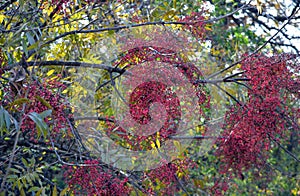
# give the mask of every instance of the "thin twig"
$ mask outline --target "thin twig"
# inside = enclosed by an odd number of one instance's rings
[[[225,90],[218,85],[219,84],[214,83],[215,86],[226,94],[241,106],[243,106],[243,104],[235,97]]]
[[[277,141],[275,141],[277,140],[273,138],[269,135],[271,134],[268,134],[269,138],[270,139],[272,139],[270,140],[276,143],[276,144],[288,154],[298,162],[300,162],[300,161],[293,153],[288,150]]]
[[[83,117],[74,117],[74,120],[97,120],[102,121],[115,122],[115,120],[111,118],[102,117],[92,116],[87,116]]]
[[[147,22],[139,24],[135,24],[120,26],[113,27],[109,27],[97,29],[85,30],[81,30],[83,29],[67,32],[62,34],[44,43],[43,45],[47,45],[61,38],[65,37],[69,35],[77,34],[98,33],[108,31],[116,31],[124,29],[128,29],[138,27],[146,26],[163,25],[192,25],[198,22],[209,23],[215,22],[217,21],[228,17],[243,9],[250,4],[251,1],[249,1],[249,3],[244,5],[241,7],[223,16],[218,17],[208,20],[199,20],[191,22],[174,21],[168,22],[163,21]]]
[[[206,139],[223,139],[227,137],[208,136],[171,136],[168,138],[176,140],[177,139],[181,139],[179,140],[184,139],[195,139],[199,140]]]
[[[5,190],[4,186],[5,187],[6,180],[11,168],[15,153],[16,153],[17,143],[18,145],[19,138],[21,131],[22,130],[18,130],[15,138],[13,149],[11,155],[9,159],[9,162],[7,167],[6,172],[3,178],[1,185],[0,193],[4,191]]]
[[[292,15],[288,17],[288,19],[281,27],[278,31],[265,42],[260,46],[252,53],[248,55],[240,60],[235,62],[229,66],[221,70],[210,75],[207,79],[213,78],[214,77],[230,69],[239,64],[248,58],[251,57],[257,53],[261,50],[282,31],[291,21],[293,16],[300,10],[300,8],[297,9],[299,10],[295,10],[295,11]]]

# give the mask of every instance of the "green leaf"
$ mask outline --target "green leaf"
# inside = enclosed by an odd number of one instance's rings
[[[36,49],[39,45],[40,41],[38,41],[28,47],[27,49],[28,51]]]
[[[22,172],[14,168],[10,168],[11,171],[15,173],[20,173]]]
[[[42,169],[43,168],[39,167],[37,169],[36,167],[36,172],[41,173],[43,173]],[[37,174],[36,173],[36,175],[37,175]]]
[[[1,106],[0,113],[0,127],[1,133],[0,131],[1,134],[0,135],[2,136],[4,131],[3,130],[5,127],[4,113],[2,109],[3,109]]]
[[[29,114],[29,116],[36,124],[37,129],[38,133],[38,136],[42,133],[44,137],[46,137],[48,133],[48,129],[49,129],[47,124],[44,121],[41,115],[35,112],[33,112]],[[46,112],[41,114],[44,116],[45,116],[49,114],[49,113],[48,109],[47,111],[44,111]]]
[[[9,107],[12,107],[16,105],[19,106],[25,103],[30,103],[30,100],[26,98],[20,98],[15,100],[9,104]]]
[[[40,190],[40,188],[35,186],[33,187],[32,187],[27,191],[30,192],[35,192]]]
[[[26,56],[28,56],[28,52],[27,45],[24,39],[22,39],[21,43],[22,41],[22,46],[24,53],[25,51]]]
[[[37,95],[36,97],[35,95],[36,99],[37,99],[44,105],[50,109],[52,109],[52,107],[49,102],[48,102],[44,99],[41,97]]]
[[[13,120],[16,130],[19,131],[20,129],[19,125],[15,118],[13,118]]]
[[[20,187],[18,188],[22,187],[21,181],[18,179],[16,182],[18,187]]]
[[[36,194],[36,196],[40,196],[43,190],[43,188],[41,188],[41,190],[40,188]]]
[[[26,1],[22,0],[19,0],[19,4],[21,8],[22,7],[24,6],[24,2]]]
[[[29,174],[25,175],[25,178],[30,185],[32,185],[32,179],[31,179]]]
[[[29,165],[27,161],[27,160],[22,157],[21,160],[23,164],[27,167],[29,167]]]
[[[15,183],[14,184],[12,187],[14,188],[16,181],[16,179],[14,178],[7,178],[7,180],[6,181],[11,183]]]
[[[25,170],[24,168],[18,165],[15,165],[15,167],[16,167],[21,170],[22,170],[23,173]]]
[[[116,33],[114,32],[116,31],[110,30],[108,31],[108,35],[112,35]]]
[[[7,130],[9,130],[9,128],[11,124],[10,116],[8,112],[5,110],[4,111],[4,117],[6,125]]]
[[[30,160],[30,163],[33,167],[35,165],[36,161],[34,157],[33,156]]]
[[[51,110],[46,110],[41,113],[40,114],[40,115],[43,119],[51,115],[52,114],[52,110],[50,109]]]
[[[19,130],[19,127],[17,121],[11,116],[7,110],[5,110],[1,105],[0,110],[0,128],[1,130],[0,135],[4,134],[3,133],[3,129],[4,130],[8,131],[11,125],[11,121],[12,123],[11,119],[13,120],[16,130]]]
[[[22,196],[26,196],[25,192],[23,188],[21,188],[20,191],[20,195]]]
[[[26,32],[26,35],[28,40],[31,46],[32,45],[36,42],[35,41],[32,35],[28,32]]]
[[[19,177],[16,175],[8,175],[8,178],[13,179],[17,179]]]
[[[11,123],[10,117],[11,119],[11,117],[9,113],[1,106],[0,109],[0,123],[1,135],[3,134],[2,130],[5,129],[6,131],[9,130]]]

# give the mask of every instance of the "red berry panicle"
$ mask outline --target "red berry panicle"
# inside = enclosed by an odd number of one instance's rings
[[[68,167],[64,175],[67,183],[70,188],[73,192],[74,195],[86,195],[90,196],[97,195],[114,195],[118,196],[125,195],[129,195],[131,188],[127,184],[128,179],[126,178],[121,179],[120,175],[106,172],[97,160],[87,160],[83,163],[89,166],[76,167],[78,166],[72,166]]]
[[[59,79],[45,79],[40,82],[38,81],[25,81],[25,80],[18,84],[18,89],[15,93],[13,89],[16,85],[7,86],[6,89],[7,93],[1,103],[3,106],[16,116],[21,123],[20,126],[21,131],[32,141],[36,142],[43,136],[45,141],[49,139],[37,130],[37,126],[35,122],[28,116],[34,112],[39,114],[47,110],[52,110],[51,114],[43,119],[49,128],[50,135],[54,138],[58,136],[62,138],[71,136],[71,132],[69,123],[68,119],[72,117],[71,108],[64,96],[60,93],[67,87],[62,83],[57,80]]]
[[[222,160],[224,173],[235,173],[239,175],[245,170],[249,168],[253,165],[263,165],[267,156],[267,151],[269,150],[271,141],[279,141],[287,132],[287,126],[294,125],[299,131],[299,125],[295,124],[292,119],[299,119],[299,108],[293,108],[294,106],[288,104],[290,99],[299,99],[299,74],[299,66],[288,62],[293,59],[293,55],[288,55],[268,57],[263,55],[258,54],[250,57],[242,62],[242,67],[246,72],[246,77],[250,79],[248,83],[250,88],[248,91],[248,101],[241,106],[237,105],[231,108],[225,117],[226,125],[224,133],[225,138],[221,141],[218,153]]]

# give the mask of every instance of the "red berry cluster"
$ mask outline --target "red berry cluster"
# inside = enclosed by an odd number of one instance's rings
[[[205,113],[209,107],[209,96],[204,85],[197,83],[202,77],[201,73],[193,63],[187,63],[187,59],[183,59],[184,51],[190,46],[185,45],[188,41],[186,37],[172,34],[167,31],[157,28],[151,28],[151,31],[145,31],[142,38],[137,38],[132,34],[119,38],[126,43],[122,49],[125,51],[114,65],[117,67],[127,69],[136,66],[149,66],[151,69],[152,62],[156,62],[174,67],[176,67],[193,87],[193,93],[198,97],[199,111],[200,115],[205,116]],[[181,117],[181,106],[178,98],[175,93],[170,90],[168,86],[159,82],[143,82],[132,91],[129,98],[129,108],[131,117],[138,123],[142,125],[148,123],[153,116],[150,112],[149,106],[153,103],[158,102],[164,105],[167,117],[158,133],[149,136],[133,135],[114,122],[107,121],[106,125],[108,126],[107,135],[118,143],[128,148],[128,146],[135,150],[147,150],[152,148],[151,143],[155,143],[158,139],[162,146],[167,138],[178,131],[177,127]],[[118,195],[121,189],[120,193],[125,194],[130,193],[125,191],[123,186],[119,187],[114,185],[119,190],[116,190],[109,186],[114,182],[114,178],[108,174],[104,174],[103,169],[99,166],[76,168],[70,166],[67,177],[69,178],[68,183],[71,189],[77,189],[81,190],[83,194],[109,194]],[[186,171],[191,165],[189,160],[184,160],[167,164],[160,168],[144,173],[145,178],[143,183],[147,189],[147,194],[154,195],[157,190],[163,194],[175,194],[180,188],[178,178],[184,181],[185,177],[176,174],[187,172]],[[204,27],[201,20],[203,19],[200,15],[195,13],[190,17],[184,19],[187,23],[185,27],[198,37],[202,37],[204,31]],[[108,190],[114,190],[114,192],[107,193]],[[180,44],[173,44],[179,42],[176,40],[181,40]],[[147,184],[148,179],[152,182]],[[95,182],[99,180],[99,185]],[[156,189],[162,185],[162,188]]]
[[[109,122],[107,124],[109,128],[106,134],[117,136],[116,138],[121,139],[120,144],[130,145],[134,150],[142,150],[151,149],[151,141],[156,141],[158,138],[162,144],[169,136],[176,133],[180,121],[181,113],[179,100],[175,94],[167,87],[163,84],[155,82],[146,82],[137,87],[130,96],[130,113],[137,122],[141,124],[145,124],[150,120],[149,109],[150,104],[156,102],[162,103],[165,107],[167,114],[167,119],[163,126],[159,132],[159,139],[156,134],[148,136],[132,135],[128,133],[121,127],[119,127],[113,123]],[[142,46],[144,47],[135,48],[128,51],[115,65],[129,68],[143,62],[152,62],[154,61],[166,63],[170,66],[177,65],[180,72],[187,78],[190,83],[194,85],[195,90],[194,92],[198,98],[198,103],[201,107],[199,113],[204,116],[203,107],[209,107],[209,97],[202,84],[195,84],[195,81],[199,80],[202,76],[201,72],[191,63],[186,63],[175,53],[171,50],[158,47],[152,47]],[[163,55],[165,54],[175,54],[173,55]]]
[[[59,11],[64,9],[64,6],[67,6],[70,2],[70,0],[52,0],[52,5],[54,5],[58,7],[55,9]]]
[[[65,85],[54,79],[52,80],[44,80],[41,84],[35,81],[25,86],[23,90],[24,94],[20,96],[25,97],[31,101],[26,105],[22,123],[20,127],[22,131],[26,133],[29,131],[30,139],[36,141],[37,139],[37,131],[35,122],[31,119],[28,115],[33,112],[40,113],[47,110],[52,109],[52,115],[44,119],[44,120],[50,128],[51,136],[55,137],[59,134],[64,137],[71,135],[71,131],[68,123],[67,118],[71,118],[70,107],[66,102],[61,93],[66,87]]]
[[[202,39],[205,34],[205,22],[204,24],[205,18],[203,17],[203,13],[199,12],[192,12],[190,16],[186,16],[182,19],[178,21],[181,22],[187,23],[182,27],[192,33],[192,35],[198,38],[200,38]]]
[[[223,165],[223,173],[234,173],[242,177],[242,172],[251,166],[264,164],[267,157],[266,151],[270,148],[270,142],[273,140],[279,141],[282,136],[287,133],[287,125],[292,122],[288,120],[293,118],[288,108],[287,96],[294,97],[299,97],[299,89],[296,96],[291,96],[291,91],[295,92],[298,87],[294,84],[299,84],[299,80],[294,77],[296,69],[290,69],[289,59],[293,57],[288,55],[268,57],[263,55],[258,54],[246,59],[242,63],[242,67],[246,72],[245,76],[251,80],[247,84],[251,87],[248,91],[248,100],[243,106],[237,105],[227,113],[226,118],[224,135],[225,137],[220,143],[218,154],[221,158]],[[294,108],[299,114],[299,108]],[[297,115],[297,112],[293,114]]]
[[[56,9],[57,11],[61,11],[62,10],[66,15],[66,8],[70,8],[70,6],[74,6],[75,5],[74,1],[70,0],[52,0],[51,4],[57,6]],[[108,2],[109,1],[101,0],[81,0],[83,1],[79,1],[83,4],[92,4],[96,3],[103,4]]]
[[[148,82],[144,83],[134,90],[134,91],[130,96],[129,105],[130,109],[130,113],[133,119],[136,122],[140,124],[147,124],[151,119],[149,112],[149,107],[151,103],[159,102],[163,104],[167,113],[167,118],[159,132],[161,137],[159,138],[162,142],[167,139],[169,135],[175,134],[180,120],[180,104],[178,99],[171,90],[167,88],[164,84],[156,82]],[[156,141],[157,133],[150,136],[132,135],[128,134],[122,127],[119,127],[118,131],[123,134],[118,135],[123,139],[125,139],[127,144],[133,147],[132,148],[136,150],[140,150],[151,149],[151,141]],[[111,130],[116,127],[112,125]],[[130,125],[132,122],[125,122]],[[156,114],[159,116],[162,114]],[[108,134],[111,134],[110,130]]]
[[[157,186],[161,195],[173,195],[179,191],[181,190],[181,185],[180,187],[179,183],[186,182],[189,180],[189,176],[187,175],[188,171],[188,169],[192,168],[196,166],[196,164],[190,160],[186,158],[181,160],[176,160],[171,163],[167,163],[163,166],[147,172],[145,174],[145,181],[146,183],[148,179],[149,180]],[[154,195],[155,191],[154,193],[155,185],[154,187],[150,187],[148,188],[148,192],[153,194]]]
[[[106,172],[97,160],[88,160],[83,163],[90,166],[75,167],[77,166],[69,166],[64,174],[67,183],[69,187],[73,192],[74,195],[87,195],[91,196],[98,195],[114,195],[118,196],[125,195],[129,195],[131,188],[127,186],[127,178],[122,179],[116,174],[111,174]]]
[[[135,89],[130,95],[129,105],[130,109],[130,113],[134,120],[141,124],[147,124],[151,119],[149,112],[149,105],[152,103],[158,102],[163,104],[168,114],[168,118],[166,121],[173,119],[180,119],[180,113],[179,109],[180,105],[179,101],[176,95],[162,83],[156,82],[146,82],[142,84]],[[169,125],[165,126],[169,128]],[[173,126],[176,127],[176,125]]]
[[[289,70],[290,66],[297,68],[288,62],[291,60],[294,58],[294,55],[281,55],[279,56],[267,57],[259,54],[247,59],[243,62],[243,69],[247,72],[246,76],[251,80],[248,82],[252,89],[249,93],[249,95],[255,96],[259,95],[265,97],[278,97],[282,91],[282,89],[289,89],[297,86],[295,83],[299,83],[299,81],[293,79],[293,75],[298,71],[293,69],[293,71]]]

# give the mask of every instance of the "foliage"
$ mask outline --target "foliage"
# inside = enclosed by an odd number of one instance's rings
[[[259,195],[286,194],[299,195],[299,163],[300,89],[299,51],[294,41],[300,38],[287,32],[298,27],[299,13],[299,1],[294,1],[289,5],[273,0],[248,2],[236,0],[230,1],[140,1],[60,0],[37,1],[12,0],[0,2],[0,153],[0,195],[160,195],[255,194]],[[160,167],[141,170],[127,170],[117,167],[118,159],[109,165],[101,155],[102,151],[109,151],[122,157],[120,150],[106,147],[104,135],[110,137],[116,144],[131,150],[150,151],[159,156],[164,153],[163,148],[171,141],[170,155],[172,161],[160,158]],[[120,125],[115,108],[120,107],[119,102],[112,98],[112,94],[121,97],[129,93],[129,115],[125,116],[124,124],[143,128],[152,121],[161,123],[151,124],[151,128],[162,125],[154,134],[144,136],[141,129],[139,135],[130,134]],[[157,63],[164,72],[165,83],[149,81],[130,91],[118,83],[135,69],[141,78],[123,84],[133,86],[146,79]],[[192,120],[197,126],[184,130],[179,130],[179,124],[195,112],[201,117]],[[189,98],[196,94],[194,102],[182,101],[175,90]],[[192,140],[187,149],[180,137],[186,137]],[[174,82],[181,85],[176,89],[165,85]],[[195,134],[180,136],[175,134],[190,131]],[[183,89],[179,75],[186,78]],[[126,157],[128,162],[136,162],[135,157]],[[211,127],[219,133],[210,135]],[[283,54],[283,51],[293,51],[295,54]],[[224,119],[223,127],[217,126]],[[155,109],[152,103],[160,103]],[[171,151],[177,152],[175,157]]]

